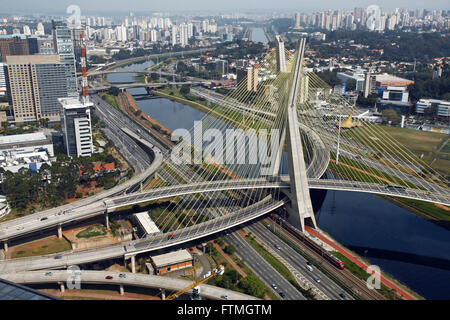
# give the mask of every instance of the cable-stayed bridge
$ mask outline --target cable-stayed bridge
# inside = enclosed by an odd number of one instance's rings
[[[250,73],[228,96],[217,99],[199,125],[186,132],[172,152],[183,154],[185,162],[177,163],[167,157],[158,171],[168,186],[134,194],[105,199],[101,202],[74,210],[37,224],[29,222],[24,226],[15,227],[20,220],[0,225],[0,239],[5,241],[23,233],[72,222],[103,212],[107,218],[111,212],[125,206],[168,198],[174,199],[163,213],[152,217],[162,233],[130,244],[96,249],[97,255],[89,251],[70,254],[60,262],[48,257],[45,264],[37,258],[20,259],[14,267],[8,261],[0,265],[11,265],[11,270],[16,270],[19,263],[24,268],[56,267],[71,262],[84,263],[89,260],[121,256],[132,257],[138,253],[164,248],[201,238],[256,218],[284,205],[288,206],[289,220],[303,230],[306,224],[316,226],[308,189],[325,189],[376,193],[450,205],[448,182],[438,173],[387,134],[382,127],[362,119],[352,119],[355,109],[336,94],[318,77],[303,66],[303,59],[306,43],[302,39],[296,52],[285,51],[281,41],[277,49],[270,52],[261,64],[262,69],[271,71],[278,76],[252,87],[249,77],[256,77]],[[288,176],[280,172],[281,164],[287,159],[289,167]],[[250,162],[256,151],[258,161]],[[328,179],[320,179],[326,170]],[[341,115],[351,115],[347,121]],[[233,134],[239,129],[245,134]],[[227,140],[230,131],[232,144]]]

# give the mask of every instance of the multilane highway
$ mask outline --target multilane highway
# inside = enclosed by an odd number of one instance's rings
[[[305,300],[305,297],[288,281],[249,245],[236,231],[226,236],[225,240],[236,248],[236,253],[239,257],[259,278],[263,280],[268,287],[279,297],[288,300]],[[284,298],[280,294],[281,291],[285,296]],[[271,285],[276,284],[276,287]]]

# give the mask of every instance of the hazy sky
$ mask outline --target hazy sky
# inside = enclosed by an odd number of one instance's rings
[[[306,12],[315,10],[332,9],[350,9],[356,7],[366,7],[372,4],[376,4],[386,9],[392,9],[397,7],[404,8],[413,8],[442,9],[446,10],[450,9],[450,0],[444,0],[361,0],[359,1],[351,0],[240,0],[0,0],[0,13],[22,12],[25,13],[64,13],[67,7],[73,3],[81,7],[82,13],[97,12],[133,12],[137,13],[141,11],[149,12],[162,11],[184,11],[182,10],[195,11],[199,10],[206,11],[221,11],[234,12],[253,11],[252,9],[258,8],[264,10],[281,10],[285,11],[289,9]]]

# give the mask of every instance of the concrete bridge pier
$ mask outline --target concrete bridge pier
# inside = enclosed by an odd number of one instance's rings
[[[64,282],[58,282],[58,285],[59,283],[61,293],[64,293],[65,291],[65,289]]]
[[[136,268],[135,264],[136,266],[135,256],[133,256],[135,255],[131,256],[131,269],[132,273],[136,273]]]
[[[120,295],[124,295],[124,286],[122,285],[120,285],[119,290]]]
[[[5,254],[8,250],[8,242],[6,239],[3,244],[4,248],[4,249]]]
[[[62,237],[62,226],[60,225],[59,224],[57,229],[58,237],[60,240]]]
[[[110,229],[109,216],[107,211],[106,210],[104,214],[105,218],[105,225],[108,230]]]
[[[127,262],[128,258],[131,258],[131,269],[132,273],[136,273],[136,264],[135,255],[127,256],[125,254],[124,259],[124,264],[126,268],[128,264]]]
[[[161,294],[161,300],[165,300],[166,299],[165,290],[166,289],[160,288]]]

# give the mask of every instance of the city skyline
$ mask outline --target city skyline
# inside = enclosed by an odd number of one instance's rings
[[[338,3],[328,0],[319,0],[314,2],[314,4],[299,3],[292,0],[284,0],[274,3],[267,1],[248,1],[243,4],[241,1],[232,0],[225,3],[217,3],[211,4],[211,1],[199,0],[190,1],[188,5],[177,0],[169,0],[157,5],[140,0],[131,0],[127,2],[127,8],[123,8],[123,5],[118,1],[109,1],[101,0],[94,3],[86,0],[78,1],[64,0],[59,2],[56,8],[52,0],[41,0],[37,6],[36,1],[26,0],[15,3],[11,3],[0,13],[15,14],[13,13],[34,14],[64,14],[67,7],[71,5],[78,5],[81,9],[81,13],[95,14],[93,13],[114,14],[134,12],[135,13],[168,12],[181,13],[186,12],[190,13],[197,12],[210,12],[245,13],[249,10],[256,13],[281,12],[285,13],[290,10],[302,12],[311,12],[330,9],[333,10],[350,10],[356,7],[367,7],[370,5],[377,5],[386,10],[391,10],[397,8],[417,9],[440,10],[446,10],[450,9],[448,1],[439,0],[424,4],[423,2],[414,0],[410,1],[404,0],[389,1],[385,0],[371,1],[372,0],[360,1],[355,1],[345,0]]]

